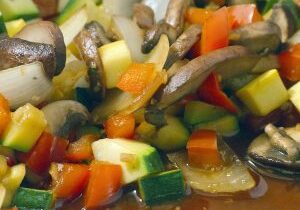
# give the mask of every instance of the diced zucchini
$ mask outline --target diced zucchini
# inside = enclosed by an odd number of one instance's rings
[[[289,97],[290,97],[290,101],[292,102],[299,112],[300,112],[300,82],[297,82],[296,84],[291,87],[288,91]]]
[[[109,162],[121,165],[123,173],[122,183],[127,184],[137,180],[137,179],[149,174],[159,172],[163,170],[163,165],[159,155],[155,148],[147,144],[130,140],[122,139],[102,139],[92,143],[92,147],[94,156],[96,160]]]
[[[185,147],[189,137],[189,132],[188,130],[178,118],[169,116],[167,118],[166,116],[167,123],[168,124],[160,128],[157,132],[156,136],[150,140],[149,140],[151,144],[160,149],[166,151],[171,151],[178,150]]]
[[[198,101],[191,101],[186,105],[184,113],[184,121],[189,124],[192,125],[196,124],[213,120],[218,118],[227,114],[227,112],[225,109],[206,103]]]
[[[232,115],[227,115],[215,120],[198,124],[193,127],[193,130],[204,129],[214,130],[219,134],[223,136],[232,136],[238,133],[239,131],[239,123],[237,117]]]
[[[277,70],[273,69],[266,72],[255,79],[239,90],[238,90],[236,94],[239,98],[248,108],[251,112],[259,116],[264,116],[279,107],[288,100],[288,93],[281,79]]]
[[[122,40],[114,42],[107,44],[99,48],[99,54],[101,58],[105,74],[107,88],[114,88],[120,79],[122,74],[126,71],[132,62],[131,55],[129,49],[126,44],[125,40]]]
[[[54,199],[52,191],[39,190],[27,188],[22,187],[17,190],[13,200],[13,205],[20,208],[35,209],[42,209],[47,210],[51,208]]]
[[[47,126],[47,122],[42,111],[41,111],[30,104],[26,104],[15,111],[12,115],[12,119],[10,123],[5,130],[1,140],[3,145],[16,150],[24,152],[28,152],[36,142],[38,138]]]
[[[7,174],[3,177],[2,182],[3,185],[9,190],[13,192],[20,186],[25,176],[26,170],[25,165],[23,164],[20,164],[13,166],[8,170]]]
[[[11,21],[5,23],[5,24],[7,31],[9,37],[13,37],[16,34],[23,29],[24,26],[26,26],[26,21],[25,23],[24,19],[19,19]]]
[[[78,11],[85,5],[87,1],[85,0],[70,0],[66,5],[56,20],[57,24],[60,25],[63,23]]]
[[[151,137],[152,139],[153,137],[156,133],[156,126],[152,125],[153,124],[148,123],[145,121],[143,121],[136,129],[136,133],[139,137],[140,138],[144,140],[149,141]]]
[[[22,18],[26,20],[29,20],[35,18],[39,16],[39,11],[37,7],[32,0],[1,0],[0,3],[0,10],[2,13],[5,21],[8,21],[17,19]]]
[[[4,20],[3,16],[0,10],[0,34],[5,33],[7,32]]]
[[[138,180],[138,187],[140,195],[144,202],[148,205],[160,204],[164,202],[168,202],[180,199],[184,197],[185,193],[185,188],[183,175],[181,169],[175,169],[177,170],[168,171],[144,177]]]

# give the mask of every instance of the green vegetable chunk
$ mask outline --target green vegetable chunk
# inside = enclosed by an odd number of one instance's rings
[[[35,18],[39,16],[39,11],[37,7],[32,0],[1,0],[0,3],[0,11],[2,12],[4,20],[7,21],[13,20],[17,19],[22,18],[25,20],[29,20]]]
[[[57,24],[60,25],[63,23],[74,14],[79,10],[85,5],[87,1],[85,0],[70,0],[64,8],[56,20]]]
[[[39,190],[21,187],[17,190],[13,200],[13,205],[14,205],[20,208],[31,209],[42,209],[47,210],[51,208],[54,199],[52,191]]]
[[[184,115],[184,121],[189,124],[192,125],[196,124],[213,120],[218,118],[227,114],[227,111],[224,109],[220,107],[215,106],[210,104],[198,101],[191,101],[186,105]]]
[[[2,13],[0,11],[0,34],[5,33],[7,32],[4,20]]]
[[[147,144],[135,141],[124,139],[102,139],[92,143],[92,147],[94,156],[96,160],[101,161],[105,161],[113,163],[118,164],[122,167],[123,177],[122,183],[127,184],[132,182],[146,175],[159,172],[163,170],[163,164],[158,153],[155,148]]]
[[[181,169],[175,169],[177,170],[168,171],[157,174],[144,177],[138,180],[138,186],[139,192],[143,200],[147,205],[151,205],[158,204],[165,202],[177,200],[183,198],[185,194],[185,188],[183,175]]]
[[[194,126],[193,130],[204,129],[214,130],[219,134],[223,136],[232,136],[238,133],[239,131],[239,125],[237,117],[236,117],[232,115],[227,115],[218,119],[208,122],[198,124]]]

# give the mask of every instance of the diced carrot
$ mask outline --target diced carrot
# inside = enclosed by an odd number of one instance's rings
[[[226,7],[221,7],[223,8],[219,9],[212,14],[205,22],[203,26],[201,41],[201,53],[202,55],[214,50],[228,46],[229,42],[229,33],[228,16],[228,12]]]
[[[120,81],[118,82],[117,87],[122,90],[133,94],[140,94],[151,81],[155,78],[156,74],[155,68],[154,64],[150,63],[142,64],[137,63],[133,63],[128,69],[121,77]]]
[[[188,8],[186,13],[185,16],[185,20],[189,23],[194,24],[198,24],[203,25],[206,20],[213,14],[213,10],[204,9],[202,8],[201,8],[192,7]]]
[[[74,198],[82,193],[88,182],[89,178],[89,168],[87,165],[79,164],[72,164],[66,163],[62,164],[58,163],[51,163],[50,173],[52,177],[52,186],[55,194],[57,198],[61,198],[65,199],[70,198]]]
[[[134,134],[135,124],[135,119],[133,114],[129,114],[131,115],[115,115],[111,117],[106,121],[105,125],[105,129],[106,133],[109,138],[132,138]]]
[[[2,134],[4,130],[8,125],[11,119],[11,114],[9,104],[8,102],[3,95],[0,94],[0,135]]]
[[[98,137],[94,135],[92,135],[88,134],[90,135],[85,135],[83,136],[78,140],[74,142],[70,143],[65,157],[66,159],[72,162],[79,162],[88,160],[88,161],[93,159],[93,155],[91,146],[92,142],[98,139]]]
[[[215,167],[220,166],[223,162],[217,146],[217,136],[215,131],[207,130],[196,130],[190,137],[187,144],[188,155],[189,163],[196,166],[201,167]]]
[[[233,113],[237,113],[238,110],[234,104],[221,89],[218,78],[218,76],[215,72],[209,75],[209,76],[202,84],[199,88],[198,93],[199,99],[211,104],[222,107]]]
[[[121,166],[104,162],[94,160],[90,166],[90,177],[87,189],[84,195],[85,207],[89,209],[90,208],[96,208],[106,203],[115,193],[119,191],[121,186],[122,172]]]

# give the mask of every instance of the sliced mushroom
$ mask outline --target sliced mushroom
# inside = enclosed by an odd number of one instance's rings
[[[90,119],[90,115],[86,107],[85,107],[80,103],[75,101],[69,100],[61,100],[63,101],[59,101],[51,103],[42,108],[42,110],[48,123],[49,129],[49,131],[53,134],[57,136],[64,137],[64,138],[68,137],[69,133],[73,130],[87,123]]]
[[[154,24],[154,13],[152,9],[148,6],[144,4],[138,3],[136,4],[134,4],[133,11],[133,17],[139,27],[143,29],[150,29]]]
[[[34,0],[34,1],[38,7],[40,11],[41,16],[44,18],[46,18],[54,16],[58,11],[58,0],[46,0],[48,1],[42,0]]]
[[[104,97],[105,93],[105,84],[106,82],[104,73],[101,60],[99,55],[98,53],[97,38],[94,39],[95,33],[93,36],[88,30],[84,29],[75,37],[75,43],[80,51],[81,55],[83,59],[86,63],[89,69],[88,73],[90,81],[90,86],[92,90],[92,92],[96,95]]]
[[[170,0],[166,13],[165,18],[165,22],[174,27],[179,35],[182,33],[184,24],[184,17],[188,4],[189,1],[183,0]]]
[[[34,62],[35,61],[39,61],[43,63],[45,71],[51,79],[55,73],[56,65],[56,57],[55,50],[53,46],[48,44],[35,43],[20,39],[16,38],[10,38],[6,37],[0,40],[0,70],[2,70]]]
[[[219,65],[228,60],[239,57],[247,55],[248,53],[247,49],[241,46],[232,46],[217,50],[194,59],[187,64],[180,68],[176,74],[170,78],[166,86],[162,88],[157,95],[158,97],[158,104],[160,108],[164,108],[175,102],[181,98],[185,95],[196,90],[212,71]]]
[[[258,22],[251,24],[245,26],[232,31],[230,35],[230,43],[233,45],[241,45],[246,47],[251,51],[257,53],[264,53],[273,52],[277,50],[281,42],[281,31],[277,24],[272,23],[274,22],[267,21],[263,21],[265,22]]]
[[[196,42],[198,40],[199,40],[201,32],[201,28],[199,25],[193,24],[195,25],[192,25],[181,34],[175,42],[171,45],[168,56],[167,60],[164,66],[165,69],[169,69],[176,61],[182,59],[190,49]]]
[[[63,35],[61,31],[57,25],[52,22],[48,21],[41,21],[33,23],[32,23],[25,26],[19,33],[14,36],[14,38],[17,38],[25,40],[30,42],[48,44],[53,46],[55,50],[56,64],[56,69],[52,76],[57,75],[62,71],[65,65],[66,59],[66,47],[64,41]]]
[[[103,45],[107,44],[111,42],[107,37],[104,29],[100,23],[96,21],[91,21],[85,25],[85,29],[90,32],[90,33],[98,48],[102,46]]]
[[[278,25],[281,30],[281,40],[282,42],[286,42],[288,38],[294,34],[296,30],[297,24],[289,7],[285,4],[282,4],[278,3],[280,4],[275,4],[272,9],[272,14],[269,20]]]
[[[144,37],[144,41],[142,47],[142,52],[144,53],[148,53],[155,47],[159,40],[161,35],[165,33],[168,37],[169,41],[171,44],[175,41],[177,37],[177,33],[175,28],[168,24],[163,21],[155,25],[149,30],[146,33]]]
[[[146,32],[144,39],[144,42],[142,46],[142,52],[145,53],[149,53],[158,42],[159,38],[160,38],[161,34],[165,34],[169,37],[169,42],[172,44],[182,32],[184,23],[184,17],[187,6],[187,5],[189,1],[183,0],[170,0],[168,6],[165,17],[165,19],[156,24],[150,29]]]

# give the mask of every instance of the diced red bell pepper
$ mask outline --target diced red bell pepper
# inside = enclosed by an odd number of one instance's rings
[[[229,23],[231,29],[235,29],[248,24],[260,21],[263,21],[263,19],[259,12],[258,11],[255,4],[242,4],[240,5],[236,5],[228,7]]]
[[[93,142],[98,139],[98,136],[92,135],[84,135],[78,140],[74,142],[70,143],[65,157],[68,161],[75,162],[89,161],[93,159],[93,155],[91,146],[92,142]]]
[[[217,74],[215,73],[211,73],[208,78],[203,82],[198,91],[198,95],[200,99],[208,103],[218,106],[222,107],[233,113],[237,113],[238,110],[234,104],[221,89],[220,86]]]
[[[88,182],[89,178],[89,167],[86,165],[81,164],[77,164],[63,163],[65,164],[57,163],[52,163],[51,165],[50,172],[52,179],[52,187],[55,194],[57,198],[68,199],[74,198],[81,194],[85,188]],[[100,186],[95,186],[98,187]]]
[[[191,24],[198,24],[203,25],[208,18],[213,14],[213,10],[206,9],[193,7],[189,7],[186,12],[185,17],[186,22],[190,23]]]
[[[280,54],[279,56],[280,68],[280,73],[282,77],[292,81],[299,81],[300,79],[300,44],[296,44]]]
[[[228,22],[228,12],[226,7],[222,7],[213,13],[205,22],[203,26],[201,40],[201,53],[202,55],[214,50],[228,46],[229,42],[229,30],[230,30]]]
[[[62,138],[57,137],[53,137],[50,133],[44,132],[43,133],[39,138],[37,142],[31,150],[27,153],[18,153],[18,159],[22,162],[24,162],[29,169],[33,172],[39,175],[43,175],[49,169],[51,162],[59,162],[63,161],[65,153],[67,147],[69,142],[66,140]]]
[[[135,119],[133,114],[127,115],[122,115],[118,114],[120,115],[115,115],[109,118],[104,125],[106,133],[109,138],[132,138],[134,135],[135,123]]]
[[[121,166],[104,162],[96,161],[96,160],[91,163],[90,168],[90,177],[87,189],[84,195],[85,207],[89,209],[90,208],[95,208],[99,207],[107,202],[114,194],[120,190],[121,186],[122,175],[122,171]]]

